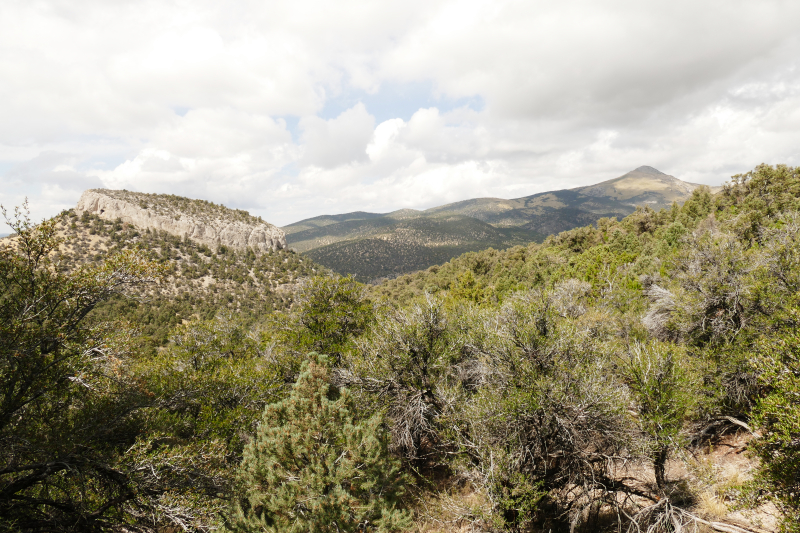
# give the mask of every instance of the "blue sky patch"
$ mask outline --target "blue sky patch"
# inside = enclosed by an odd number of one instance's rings
[[[370,94],[362,90],[346,88],[340,95],[329,98],[318,116],[326,120],[338,117],[343,112],[351,108],[360,102],[364,104],[368,112],[374,116],[377,125],[389,119],[400,118],[407,122],[418,109],[436,107],[443,113],[462,107],[468,107],[476,111],[481,111],[484,107],[483,99],[479,95],[463,98],[452,98],[445,95],[436,96],[432,81],[424,82],[400,83],[384,83],[376,93]]]

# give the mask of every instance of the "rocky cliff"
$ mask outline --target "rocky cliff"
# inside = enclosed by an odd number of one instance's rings
[[[245,211],[231,209],[209,202],[170,195],[161,195],[102,189],[91,189],[83,193],[75,209],[76,213],[80,215],[86,212],[107,220],[119,219],[140,229],[162,230],[174,235],[187,238],[212,247],[224,246],[236,249],[250,247],[257,252],[286,248],[285,233],[279,228],[250,215]]]

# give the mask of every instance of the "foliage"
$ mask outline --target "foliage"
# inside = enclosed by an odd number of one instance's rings
[[[298,350],[306,352],[311,351],[328,354],[339,358],[349,348],[352,338],[363,333],[373,318],[373,306],[366,293],[366,288],[351,277],[328,277],[318,276],[305,281],[295,300],[294,322],[292,330],[297,334],[294,343]]]
[[[718,196],[701,187],[685,204],[657,212],[643,207],[622,221],[601,218],[596,227],[580,228],[552,236],[543,243],[501,251],[491,250],[465,255],[419,273],[402,276],[372,290],[405,306],[424,293],[441,294],[453,301],[475,300],[474,293],[463,289],[481,287],[483,302],[497,300],[505,310],[487,322],[512,341],[508,344],[528,357],[508,357],[512,351],[485,344],[492,334],[480,334],[468,342],[487,355],[470,364],[478,384],[475,404],[468,393],[456,400],[488,410],[469,411],[452,425],[473,449],[473,434],[500,435],[494,442],[507,444],[513,411],[504,411],[511,384],[518,378],[532,396],[531,383],[540,383],[555,352],[533,326],[541,324],[544,332],[563,319],[583,323],[597,333],[587,358],[605,362],[612,353],[623,364],[606,369],[608,391],[615,387],[629,395],[634,416],[629,427],[620,419],[620,432],[631,444],[631,429],[638,428],[640,435],[624,455],[640,449],[654,462],[658,486],[652,498],[678,487],[666,479],[663,465],[672,451],[746,426],[752,410],[776,375],[774,371],[762,374],[768,363],[753,364],[753,347],[774,338],[793,323],[784,313],[797,304],[800,243],[797,169],[762,165],[747,175],[737,176]],[[542,510],[556,500],[538,477],[506,467],[499,448],[487,445],[488,452],[469,461],[482,473],[488,461],[507,480],[516,479],[494,495],[497,512],[506,517],[509,508],[528,510],[503,521],[514,528],[540,514],[551,515],[564,511]],[[674,494],[668,504],[645,506],[632,516],[643,525],[657,529],[674,518],[682,522],[692,519],[682,495]],[[540,295],[538,311],[532,308],[513,319],[521,290]],[[588,376],[584,367],[574,361],[564,367],[577,376]],[[790,441],[777,439],[773,450],[791,450]],[[592,450],[603,441],[592,438],[584,441]],[[559,413],[560,406],[549,403],[545,413]],[[559,385],[574,382],[564,374],[555,382]],[[565,443],[549,446],[565,455]],[[522,371],[526,364],[537,371],[529,376]],[[631,494],[627,488],[616,486],[615,490]],[[512,317],[506,327],[501,316]],[[550,401],[558,397],[550,393],[544,397]],[[525,438],[536,431],[524,429]],[[527,328],[512,325],[531,323]]]
[[[800,169],[783,165],[771,166],[762,164],[750,172],[733,176],[730,182],[725,185],[715,201],[718,212],[724,213],[739,236],[746,240],[758,240],[760,228],[768,224],[769,219],[788,211],[797,212],[800,208]]]
[[[125,355],[129,341],[125,331],[104,324],[88,325],[84,317],[101,301],[129,287],[159,280],[161,270],[136,251],[128,251],[109,257],[106,261],[67,271],[51,257],[59,244],[56,218],[33,225],[24,211],[17,210],[13,220],[6,219],[17,235],[0,249],[0,465],[0,515],[3,527],[19,530],[86,531],[110,529],[121,518],[122,504],[137,497],[134,476],[120,457],[135,439],[137,411],[148,402],[147,395],[137,384]]]
[[[142,359],[137,366],[138,374],[159,401],[158,409],[147,412],[148,427],[151,432],[170,436],[173,446],[188,444],[200,440],[219,440],[224,446],[230,461],[234,464],[241,458],[245,440],[254,432],[257,420],[266,405],[284,396],[283,378],[277,367],[260,346],[255,335],[238,318],[225,314],[221,314],[212,320],[188,322],[176,328],[169,346],[154,356]]]
[[[671,319],[671,326],[681,335],[686,335],[693,343],[702,344],[712,342],[720,344],[728,343],[745,328],[761,310],[760,294],[753,291],[754,284],[752,278],[753,272],[759,268],[762,256],[755,250],[751,251],[733,236],[716,231],[707,231],[686,240],[686,244],[674,259],[673,278],[678,284],[674,303],[676,310]]]
[[[761,462],[758,478],[760,488],[783,508],[785,514],[784,527],[786,531],[800,531],[800,404],[797,399],[800,394],[800,334],[796,329],[800,319],[800,311],[792,309],[788,318],[792,322],[792,326],[776,338],[763,338],[757,347],[759,355],[755,362],[761,371],[760,382],[769,390],[758,402],[755,408],[755,424],[763,433],[762,438],[756,441],[754,449]]]
[[[627,400],[625,390],[619,387],[602,360],[593,360],[593,355],[599,347],[592,338],[596,332],[579,320],[560,317],[554,308],[551,295],[538,291],[514,294],[486,324],[489,331],[478,346],[483,385],[468,399],[459,423],[463,429],[460,438],[461,447],[477,468],[495,504],[497,524],[512,530],[527,530],[535,523],[557,527],[559,523],[574,523],[595,505],[597,494],[625,493],[626,487],[615,481],[608,457],[619,455],[630,443],[633,435],[624,410]]]
[[[485,289],[475,278],[471,270],[467,270],[457,277],[456,282],[449,293],[450,297],[457,300],[463,300],[470,301],[474,303],[482,303],[487,299],[487,295]]]
[[[236,314],[250,324],[262,321],[274,310],[285,310],[291,306],[296,285],[304,278],[322,271],[321,267],[285,249],[256,255],[252,250],[240,251],[221,249],[213,250],[204,245],[163,232],[146,230],[141,232],[129,224],[101,219],[85,212],[79,217],[68,211],[56,230],[67,239],[56,254],[67,268],[74,268],[83,264],[93,264],[106,255],[125,251],[135,247],[162,266],[166,275],[160,291],[136,290],[134,298],[115,295],[97,305],[88,317],[92,322],[125,319],[136,324],[139,334],[136,341],[143,350],[151,354],[168,343],[172,330],[185,320],[211,319],[223,310]]]
[[[3,387],[16,387],[16,369],[59,353],[67,358],[43,373],[30,373],[42,391],[8,419],[0,452],[11,467],[0,466],[1,492],[29,474],[13,465],[37,462],[33,450],[60,460],[79,452],[92,459],[38,481],[24,496],[60,498],[64,508],[30,500],[3,500],[31,530],[50,528],[65,516],[92,516],[92,523],[73,521],[74,529],[209,530],[217,527],[234,491],[239,491],[229,525],[235,529],[289,527],[313,529],[308,520],[312,500],[340,518],[339,529],[358,528],[359,514],[368,513],[372,529],[380,529],[381,506],[391,510],[404,490],[412,489],[418,519],[432,498],[446,507],[454,529],[596,531],[605,527],[655,532],[701,523],[698,490],[672,466],[730,432],[756,430],[750,446],[762,461],[753,486],[784,509],[788,531],[798,519],[797,486],[797,334],[800,280],[800,188],[796,168],[763,166],[735,179],[717,195],[699,187],[685,203],[657,211],[643,206],[622,220],[606,218],[525,246],[470,252],[445,263],[371,287],[327,273],[290,251],[259,255],[205,247],[158,232],[141,233],[127,224],[65,214],[63,220],[39,226],[51,250],[34,269],[13,245],[2,252],[6,284],[3,289]],[[124,257],[155,261],[166,275],[160,293],[141,285],[123,299],[108,273],[126,264]],[[368,448],[389,490],[389,503],[364,502],[371,488],[350,481],[346,472]],[[34,285],[49,321],[20,322],[13,303]],[[291,454],[280,442],[292,442],[310,449],[308,456]],[[315,356],[298,379],[306,352],[327,351],[330,357]],[[313,434],[335,442],[328,450],[311,446]],[[400,466],[415,473],[416,486],[397,473]],[[407,526],[408,513],[393,514],[396,526]],[[52,244],[58,236],[72,237],[57,247]],[[36,357],[16,358],[23,348]]]
[[[647,446],[653,465],[657,488],[664,496],[668,496],[668,488],[666,475],[666,463],[672,450],[681,448],[687,444],[683,430],[686,424],[695,414],[700,386],[699,381],[692,371],[685,355],[680,348],[668,343],[661,343],[656,341],[648,344],[637,343],[631,346],[626,358],[622,363],[622,372],[634,397],[640,427],[648,439]]]
[[[416,467],[436,465],[448,443],[442,439],[440,418],[447,408],[449,394],[448,390],[458,378],[456,374],[457,366],[463,359],[466,339],[456,320],[439,299],[427,297],[406,309],[389,309],[379,316],[366,335],[356,342],[357,349],[346,361],[347,372],[340,374],[342,381],[366,393],[365,402],[377,409],[385,409],[389,420],[392,436],[392,449]]]
[[[333,360],[335,365],[340,365],[343,355],[352,351],[358,338],[365,334],[375,317],[376,304],[368,298],[366,287],[350,277],[344,278],[333,275],[311,277],[303,281],[297,290],[292,308],[287,313],[274,313],[266,318],[259,329],[258,335],[260,343],[286,384],[295,382],[306,354],[312,351],[325,351]]]
[[[235,469],[241,459],[245,443],[255,431],[257,422],[265,405],[284,396],[282,376],[260,347],[255,336],[236,318],[223,313],[211,320],[196,320],[179,326],[174,332],[170,345],[155,355],[138,358],[135,367],[136,374],[151,396],[150,407],[141,413],[142,432],[129,452],[130,460],[138,469],[149,463],[153,479],[169,480],[172,485],[164,489],[143,491],[141,497],[146,513],[135,514],[137,525],[157,528],[172,525],[203,530],[218,528],[219,515],[226,507],[232,488]],[[191,473],[191,490],[178,481],[176,471]]]
[[[353,400],[348,391],[331,386],[329,360],[312,352],[288,398],[266,408],[254,440],[246,447],[241,469],[243,492],[236,505],[228,527],[233,531],[340,532],[372,531],[381,532],[400,531],[410,527],[410,516],[396,507],[405,480],[396,462],[388,454],[388,438],[381,426],[381,416],[374,416],[359,422],[353,416]]]
[[[2,349],[2,407],[0,489],[0,527],[17,531],[87,531],[118,530],[122,523],[146,532],[173,526],[201,531],[212,530],[230,481],[231,464],[240,455],[244,433],[275,393],[272,368],[251,364],[259,355],[238,323],[222,320],[184,326],[176,333],[174,346],[151,359],[137,352],[136,331],[123,323],[88,320],[91,310],[103,300],[128,288],[163,279],[164,268],[136,249],[124,250],[102,262],[79,264],[58,261],[59,238],[57,218],[35,226],[22,214],[17,212],[15,239],[0,251],[2,286],[0,337]]]
[[[289,244],[317,262],[337,272],[350,275],[363,282],[374,282],[383,278],[389,278],[446,261],[463,253],[492,247],[503,248],[532,241],[541,241],[542,235],[522,228],[496,227],[472,217],[450,213],[442,215],[417,215],[404,218],[395,218],[391,215],[363,220],[350,220],[287,234]]]

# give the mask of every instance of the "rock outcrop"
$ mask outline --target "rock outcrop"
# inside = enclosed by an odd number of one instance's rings
[[[101,189],[93,189],[84,191],[74,211],[79,215],[87,212],[108,220],[120,219],[142,230],[161,230],[174,235],[187,238],[214,248],[222,246],[240,250],[249,247],[258,253],[273,250],[286,248],[286,239],[283,230],[243,211],[230,209],[208,202],[169,195],[160,195]]]

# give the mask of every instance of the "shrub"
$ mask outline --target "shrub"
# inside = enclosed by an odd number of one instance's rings
[[[623,372],[632,392],[640,426],[648,441],[647,445],[653,464],[656,483],[659,491],[663,494],[667,494],[666,463],[672,451],[681,447],[685,444],[682,432],[685,424],[695,412],[699,390],[699,380],[691,371],[681,348],[669,343],[652,342],[648,344],[634,344],[623,362]]]
[[[594,333],[576,321],[558,316],[549,294],[539,291],[515,294],[486,325],[489,331],[480,347],[483,384],[461,409],[462,449],[482,480],[495,507],[495,522],[505,529],[527,531],[535,524],[555,530],[574,527],[602,502],[616,506],[616,493],[628,491],[628,487],[614,479],[612,457],[623,457],[632,439],[632,429],[625,411],[628,400],[625,389],[617,381],[602,357],[597,357],[599,349]]]
[[[800,532],[800,405],[797,399],[800,394],[800,334],[796,329],[800,321],[800,311],[794,309],[790,314],[793,324],[791,329],[777,338],[765,338],[759,343],[756,364],[762,372],[760,379],[769,392],[758,402],[754,412],[754,423],[764,434],[753,442],[753,448],[761,461],[760,468],[756,479],[760,491],[777,502],[784,512],[784,531]]]
[[[297,347],[306,351],[316,351],[338,357],[345,351],[353,337],[361,334],[373,318],[372,304],[367,297],[365,286],[357,282],[351,277],[332,277],[318,276],[306,281],[295,300],[296,304],[294,331],[296,336],[295,341]]]
[[[100,531],[113,529],[126,505],[138,499],[139,482],[122,457],[137,436],[136,414],[150,401],[135,381],[127,360],[129,340],[124,329],[102,324],[91,327],[84,318],[99,302],[133,286],[155,281],[160,275],[159,269],[135,251],[109,257],[99,265],[82,266],[67,272],[50,258],[58,246],[58,218],[32,225],[25,211],[17,211],[13,220],[5,219],[16,232],[16,240],[0,247],[0,466],[0,528],[18,531]]]
[[[391,310],[379,317],[364,337],[357,342],[357,352],[347,361],[348,371],[340,374],[341,378],[367,392],[367,401],[372,401],[375,408],[386,409],[392,433],[392,449],[417,466],[433,466],[439,460],[444,443],[441,437],[440,419],[446,404],[444,391],[448,386],[448,380],[453,377],[455,365],[463,356],[465,341],[442,300],[428,295],[407,309]]]

